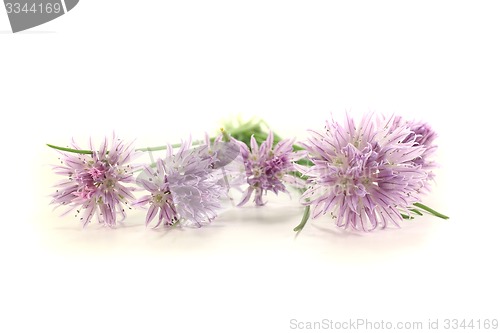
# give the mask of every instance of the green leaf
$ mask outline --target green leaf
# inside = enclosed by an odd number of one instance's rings
[[[414,203],[414,207],[415,206],[437,217],[444,219],[449,219],[449,217],[436,211],[429,207],[420,203]]]
[[[418,215],[423,216],[423,213],[416,209],[411,209],[409,210],[417,214]]]

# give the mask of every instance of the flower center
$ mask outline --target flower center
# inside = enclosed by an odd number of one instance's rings
[[[90,176],[91,176],[94,181],[100,181],[103,177],[104,172],[101,170],[95,167],[92,167],[88,172]]]
[[[254,177],[260,177],[262,175],[262,171],[260,167],[255,167],[252,169],[252,173]]]
[[[173,203],[170,191],[166,191],[160,192],[159,190],[158,192],[151,194],[151,203],[155,205],[160,206],[164,205],[165,203],[170,204],[172,204]]]
[[[110,189],[114,188],[115,184],[115,181],[112,179],[106,179],[103,183],[103,184],[106,188]]]

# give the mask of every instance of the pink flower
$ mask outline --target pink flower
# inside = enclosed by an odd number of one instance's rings
[[[287,192],[285,183],[300,185],[300,180],[288,173],[295,171],[294,165],[296,161],[302,158],[307,154],[303,151],[297,152],[293,152],[293,140],[282,140],[273,147],[274,139],[273,134],[271,131],[266,140],[259,147],[253,135],[250,143],[251,151],[245,143],[232,139],[240,145],[240,149],[245,167],[247,182],[249,186],[245,192],[244,196],[239,205],[240,206],[248,202],[251,197],[253,192],[255,192],[254,202],[259,206],[264,205],[263,196],[269,190],[277,194],[280,192]]]
[[[133,174],[135,167],[131,162],[137,155],[131,143],[127,144],[113,136],[110,144],[106,138],[98,151],[93,150],[92,141],[90,141],[91,154],[83,154],[69,153],[62,151],[61,165],[54,167],[54,173],[68,177],[56,185],[57,190],[53,195],[52,203],[58,206],[68,206],[67,213],[76,209],[77,213],[84,227],[96,216],[97,221],[111,227],[116,226],[117,216],[121,217],[120,221],[126,217],[125,209],[129,201],[134,200],[133,191],[134,187],[125,185],[134,182]],[[72,148],[80,149],[73,141]]]

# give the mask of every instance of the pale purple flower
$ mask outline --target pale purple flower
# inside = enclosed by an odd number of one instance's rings
[[[168,226],[178,222],[184,226],[195,226],[199,227],[212,221],[217,215],[217,210],[221,208],[220,201],[222,196],[226,195],[226,189],[221,185],[213,167],[217,160],[214,156],[207,151],[208,146],[202,146],[191,150],[191,141],[183,142],[179,150],[175,153],[171,146],[168,146],[166,159],[158,159],[154,168],[147,166],[142,173],[138,176],[137,183],[150,193],[135,201],[134,205],[141,206],[149,206],[146,218],[146,226],[158,215],[157,227],[161,224]]]
[[[402,219],[401,213],[409,214],[410,206],[419,200],[419,194],[427,178],[427,172],[415,161],[425,153],[426,148],[416,144],[416,136],[407,125],[394,126],[394,117],[383,120],[375,120],[372,112],[364,116],[358,126],[347,113],[344,125],[332,120],[326,122],[325,131],[319,132],[311,131],[312,136],[303,145],[309,153],[309,158],[315,165],[309,168],[299,167],[297,168],[308,177],[308,188],[304,193],[300,201],[305,205],[311,205],[313,219],[322,214],[330,213],[338,226],[367,231],[380,227],[384,228],[391,222],[397,225]]]
[[[437,166],[434,160],[432,160],[434,154],[437,149],[437,145],[434,144],[434,140],[437,138],[437,134],[430,126],[430,125],[424,122],[414,121],[405,121],[401,116],[396,116],[392,127],[405,126],[409,127],[412,133],[408,137],[403,140],[403,143],[413,139],[414,141],[414,145],[418,145],[425,148],[425,151],[419,156],[414,159],[413,162],[421,166],[427,173],[427,180],[430,181],[434,179],[435,175],[433,171]],[[429,181],[426,184],[426,189],[429,190]]]
[[[219,184],[227,189],[226,196],[232,203],[234,199],[231,193],[231,189],[235,189],[242,192],[240,188],[243,185],[247,183],[244,163],[243,158],[240,152],[240,145],[239,141],[230,139],[229,142],[224,141],[224,135],[222,134],[217,137],[212,141],[206,133],[205,141],[208,153],[215,161],[212,165],[215,174],[218,178]]]
[[[267,191],[271,191],[277,194],[280,192],[288,192],[284,183],[289,183],[295,185],[302,185],[301,180],[288,173],[295,171],[294,162],[304,157],[306,152],[302,151],[296,152],[293,151],[293,140],[290,139],[282,140],[273,148],[274,137],[271,131],[266,140],[259,147],[253,135],[250,143],[251,151],[245,143],[235,140],[240,146],[240,150],[243,158],[247,180],[249,186],[245,192],[244,196],[239,205],[240,206],[248,202],[254,191],[255,193],[254,202],[259,206],[264,205],[263,196]]]
[[[134,181],[133,173],[136,166],[130,163],[137,155],[131,143],[127,144],[113,135],[111,142],[106,139],[96,152],[90,139],[90,147],[92,154],[83,154],[60,151],[63,156],[61,160],[61,165],[54,167],[54,173],[68,177],[56,185],[57,190],[53,195],[53,199],[51,203],[60,206],[68,206],[67,213],[75,209],[84,227],[95,217],[99,223],[112,227],[116,226],[117,216],[121,216],[120,222],[126,217],[125,209],[129,202],[135,199],[132,193],[135,187],[126,185]],[[72,148],[80,150],[77,144],[73,141]]]

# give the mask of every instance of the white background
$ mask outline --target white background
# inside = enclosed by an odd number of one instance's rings
[[[58,19],[20,34],[11,34],[6,12],[0,8],[0,95],[3,192],[0,237],[0,331],[101,332],[291,332],[290,319],[302,321],[366,319],[374,321],[424,321],[424,328],[429,319],[500,319],[498,257],[499,250],[497,114],[500,106],[499,6],[495,2],[385,1],[360,2],[304,1],[81,1],[72,11]],[[223,119],[235,115],[262,116],[283,136],[307,137],[306,128],[320,129],[330,113],[339,118],[348,108],[357,116],[371,109],[386,114],[395,113],[429,122],[440,135],[438,182],[425,202],[452,217],[447,221],[427,217],[405,223],[403,228],[364,234],[339,232],[326,217],[310,222],[297,239],[292,231],[302,215],[296,199],[270,196],[268,208],[228,209],[208,229],[157,231],[144,229],[140,213],[131,214],[128,227],[112,230],[91,226],[84,231],[72,216],[61,218],[48,205],[54,180],[50,167],[57,157],[44,143],[66,145],[73,136],[83,144],[89,135],[98,139],[115,131],[122,138],[137,139],[137,146],[159,145],[208,131],[214,133]]]

